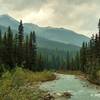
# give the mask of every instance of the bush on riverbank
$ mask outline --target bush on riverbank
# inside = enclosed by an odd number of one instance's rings
[[[94,72],[93,70],[89,76],[88,80],[93,83],[99,85],[100,85],[100,70],[94,70]]]
[[[37,83],[38,85],[38,82],[42,82],[51,80],[55,79],[55,75],[51,72],[47,71],[39,72],[33,72],[20,68],[16,68],[16,69],[10,72],[8,71],[2,75],[2,76],[0,80],[0,100],[9,100],[7,99],[12,100],[39,100],[37,99],[41,96],[42,92],[38,89]]]

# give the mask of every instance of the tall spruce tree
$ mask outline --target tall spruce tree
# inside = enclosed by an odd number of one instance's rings
[[[66,63],[67,61],[67,66],[66,66],[69,71],[70,67],[70,55],[68,50],[67,52],[67,58],[65,59],[67,59]]]
[[[24,29],[23,24],[21,19],[20,24],[18,28],[18,39],[19,47],[22,48],[23,46],[24,34]]]
[[[2,54],[2,62],[4,66],[4,68],[5,66],[7,70],[9,68],[6,66],[7,62],[7,57],[6,59],[7,53],[7,35],[5,31],[3,38],[3,43],[2,52],[1,56]]]
[[[100,18],[99,20],[98,27],[99,31],[98,42],[98,60],[100,66]]]
[[[80,56],[81,68],[82,71],[85,72],[85,68],[87,63],[87,59],[86,54],[87,50],[87,46],[85,42],[84,41],[82,47],[80,51]]]
[[[2,38],[1,29],[0,32],[0,66],[2,63]]]
[[[23,47],[24,41],[24,29],[23,24],[21,19],[20,24],[18,28],[18,53],[17,60],[18,58],[17,62],[18,60],[18,65],[22,67],[24,62],[24,53],[23,55],[24,51],[24,45]]]
[[[13,39],[14,44],[13,42],[14,46],[13,45],[14,49],[13,52],[14,54],[14,62],[15,66],[17,66],[18,58],[17,60],[18,52],[18,34],[15,34],[14,41]]]
[[[37,69],[35,70],[39,71],[43,71],[44,67],[44,64],[43,57],[40,53],[37,59]]]
[[[29,55],[29,38],[27,34],[26,38],[25,47],[25,68],[29,69],[27,68],[30,66],[29,61],[30,60]]]
[[[14,66],[14,62],[13,49],[13,34],[10,27],[8,27],[7,38],[7,47],[6,45],[7,49],[7,51],[6,49],[7,53],[6,57],[7,61],[7,63],[9,66],[11,70]]]
[[[29,63],[30,66],[29,66],[31,70],[34,70],[32,71],[36,70],[36,41],[35,32],[31,32],[30,34],[29,45],[29,61],[30,65]]]
[[[32,36],[32,45],[33,57],[33,63],[35,67],[36,65],[37,53],[36,40],[36,36],[35,31],[33,31]]]

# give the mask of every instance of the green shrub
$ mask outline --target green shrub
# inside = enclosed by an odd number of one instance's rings
[[[27,70],[17,67],[17,68],[13,70],[10,72],[8,71],[3,74],[0,81],[0,100],[38,100],[38,99],[42,93],[37,87],[37,83],[39,82],[48,81],[54,79],[55,79],[55,77],[52,73],[48,71],[38,72],[32,72],[28,70]]]

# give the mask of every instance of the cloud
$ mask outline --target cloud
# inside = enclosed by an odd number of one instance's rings
[[[8,6],[10,9],[15,10],[19,10],[17,11],[29,9],[39,10],[42,6],[45,2],[46,3],[47,0],[0,0],[3,5]]]
[[[0,0],[0,13],[2,13],[4,12],[9,14],[13,16],[18,19],[22,19],[26,22],[32,22],[39,25],[44,26],[48,26],[63,27],[71,29],[79,33],[81,33],[89,36],[90,35],[91,35],[91,32],[96,32],[97,30],[97,25],[98,19],[100,15],[99,10],[100,8],[99,3],[100,5],[100,0]],[[90,34],[88,34],[89,31]]]

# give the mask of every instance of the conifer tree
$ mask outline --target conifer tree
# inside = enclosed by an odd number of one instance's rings
[[[1,29],[0,32],[0,66],[2,63],[2,38]]]
[[[37,53],[36,40],[36,38],[35,31],[33,31],[32,36],[32,49],[33,53],[32,51],[33,59],[32,57],[34,68],[36,65]]]
[[[68,50],[67,52],[67,68],[69,71],[70,67],[70,55]]]
[[[86,54],[87,46],[85,42],[84,41],[81,49],[80,52],[80,60],[83,73],[85,70],[86,65],[87,63],[87,59]]]
[[[27,68],[31,65],[29,65],[29,59],[30,61],[29,56],[29,38],[27,34],[26,38],[25,47],[25,68]]]
[[[30,34],[29,45],[29,64],[30,62],[29,66],[30,64],[30,69],[34,71],[36,68],[35,69],[36,65],[36,41],[35,32],[31,32]]]
[[[9,66],[11,70],[14,66],[14,62],[13,49],[13,34],[10,27],[8,27],[7,38],[7,43],[6,47],[8,49],[6,50],[7,56],[6,54],[7,63]]]
[[[24,34],[24,29],[23,24],[21,19],[20,24],[18,28],[18,43],[20,44],[18,44],[21,49],[23,46]]]
[[[80,70],[80,59],[79,52],[77,52],[75,57],[75,61],[73,62],[75,62],[74,67],[75,65],[75,70]]]
[[[44,63],[43,58],[41,54],[39,54],[37,61],[37,66],[36,70],[39,71],[43,71],[44,67]]]
[[[6,58],[7,54],[7,36],[5,31],[3,38],[3,43],[2,52],[1,56],[2,54],[2,62],[6,68],[7,69],[8,69],[6,65],[7,63],[6,59],[7,60]]]
[[[21,66],[23,66],[24,60],[24,54],[23,56],[24,50],[23,46],[24,42],[24,29],[23,24],[21,19],[20,24],[18,28],[18,53],[17,60],[18,58],[17,62],[18,60],[18,65]]]

